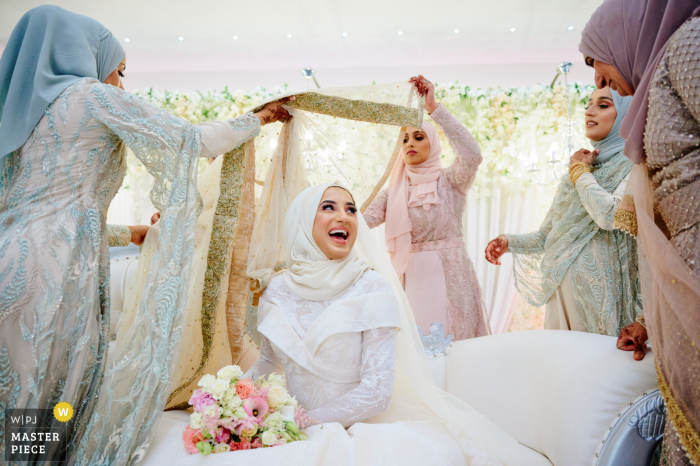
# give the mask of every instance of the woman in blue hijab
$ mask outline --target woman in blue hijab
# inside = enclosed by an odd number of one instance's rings
[[[68,460],[77,464],[122,464],[146,450],[150,429],[165,405],[172,368],[171,360],[179,344],[179,315],[186,302],[189,267],[193,254],[193,236],[198,210],[197,175],[198,157],[213,157],[230,151],[258,133],[261,125],[284,117],[278,102],[269,104],[260,112],[225,121],[194,126],[121,89],[120,76],[125,63],[125,51],[109,31],[95,20],[52,6],[41,6],[26,13],[15,27],[0,60],[0,438],[6,410],[31,408],[52,410],[57,401],[69,402],[74,412],[71,422],[63,423],[48,414],[38,421],[62,430],[68,449],[57,445],[32,461]],[[114,366],[105,368],[109,329],[109,261],[106,216],[109,205],[121,184],[126,167],[125,147],[129,147],[156,179],[151,199],[162,215],[159,242],[139,307],[145,323],[125,347],[117,349]],[[105,407],[94,413],[98,391]]]
[[[504,234],[491,241],[486,249],[486,260],[500,266],[499,257],[506,252],[513,253],[515,281],[518,291],[534,306],[546,305],[545,328],[583,331],[617,337],[622,328],[634,322],[642,309],[635,238],[613,227],[615,213],[622,199],[632,165],[623,153],[624,141],[619,134],[619,129],[630,102],[631,97],[622,97],[613,90],[606,88],[594,91],[590,98],[586,112],[586,135],[596,150],[581,149],[571,157],[569,174],[562,179],[549,212],[539,230],[529,234]]]

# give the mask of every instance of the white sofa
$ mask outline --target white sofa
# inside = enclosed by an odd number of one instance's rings
[[[665,411],[658,389],[652,354],[648,354],[643,361],[634,361],[631,353],[617,350],[615,338],[578,332],[544,330],[501,334],[453,343],[446,354],[428,358],[436,384],[466,402],[493,421],[521,443],[545,456],[556,466],[626,466],[647,466],[663,434]]]
[[[453,343],[444,354],[428,357],[436,384],[466,402],[493,421],[521,443],[543,455],[543,464],[550,462],[555,466],[647,466],[663,434],[665,410],[658,391],[652,354],[640,362],[634,361],[631,353],[616,350],[615,338],[570,331],[528,331],[496,335]],[[138,262],[138,247],[111,248],[112,335],[116,334],[125,292]],[[188,420],[185,412],[166,412],[161,420],[145,464],[159,464],[157,451],[162,440],[181,433],[171,431],[175,420]]]

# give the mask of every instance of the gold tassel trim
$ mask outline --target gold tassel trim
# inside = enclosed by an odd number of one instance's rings
[[[665,401],[667,413],[679,437],[680,443],[688,457],[696,464],[700,464],[700,437],[693,427],[690,422],[676,402],[656,360],[655,361],[659,389]]]
[[[614,227],[631,235],[636,237],[638,232],[638,228],[637,219],[636,215],[628,210],[618,209],[615,213],[613,225]]]

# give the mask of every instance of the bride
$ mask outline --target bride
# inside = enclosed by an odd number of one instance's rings
[[[459,400],[438,389],[431,381],[414,321],[404,293],[386,254],[378,248],[350,192],[339,184],[331,183],[308,187],[293,200],[287,211],[284,232],[287,270],[272,279],[261,297],[258,314],[258,330],[262,335],[261,356],[245,376],[259,376],[275,372],[284,373],[290,393],[307,409],[309,416],[323,423],[307,429],[309,440],[271,448],[221,453],[206,457],[207,466],[234,463],[238,465],[269,464],[393,464],[542,465],[543,458],[515,441],[499,428]],[[168,418],[166,436],[161,428],[147,458],[161,463],[196,464],[204,461],[200,455],[188,455],[178,436],[188,423],[180,416]]]

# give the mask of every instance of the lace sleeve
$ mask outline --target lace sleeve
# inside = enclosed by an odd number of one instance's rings
[[[622,199],[629,175],[625,177],[613,194],[611,194],[600,186],[593,175],[589,173],[583,173],[576,181],[575,185],[582,203],[587,212],[600,228],[606,230],[614,230],[613,223],[616,211]]]
[[[201,152],[202,129],[185,120],[177,117],[162,109],[156,107],[139,97],[116,87],[95,81],[89,84],[85,95],[88,114],[131,149],[156,181],[151,193],[151,199],[155,207],[162,212],[169,201],[171,190],[186,188],[179,181],[183,176],[196,177],[199,156]],[[195,183],[194,186],[186,186],[197,196]],[[82,124],[90,124],[87,120]]]
[[[374,228],[385,222],[386,209],[388,198],[388,189],[383,189],[375,198],[373,201],[363,214],[364,219],[370,228]]]
[[[338,422],[346,428],[357,422],[364,420],[381,413],[388,409],[393,391],[396,354],[396,346],[397,328],[380,328],[362,332],[363,339],[362,374],[361,383],[355,388],[339,398],[310,412],[309,417],[325,422]]]
[[[230,151],[258,135],[261,127],[259,118],[251,113],[232,119],[199,124],[197,126],[202,132],[202,147],[200,155],[202,157],[212,158]]]
[[[475,178],[478,168],[482,161],[480,147],[475,139],[465,126],[460,123],[443,105],[439,105],[431,115],[434,121],[440,126],[456,154],[456,159],[452,165],[444,170],[443,174],[453,187],[465,194],[472,184]]]
[[[131,240],[131,231],[128,226],[118,225],[106,225],[106,231],[108,239],[108,243],[109,247],[121,247],[128,246]]]
[[[504,234],[508,240],[508,252],[515,254],[539,254],[544,252],[544,247],[547,236],[552,228],[552,219],[554,202],[553,202],[539,230],[535,232],[526,234]],[[556,203],[557,196],[554,198]]]

